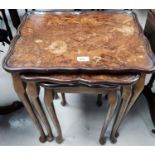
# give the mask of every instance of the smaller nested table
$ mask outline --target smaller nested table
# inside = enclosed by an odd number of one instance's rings
[[[143,88],[144,84],[145,74],[154,71],[155,67],[154,65],[155,59],[148,42],[144,36],[135,14],[130,11],[104,11],[102,12],[88,11],[82,12],[30,12],[26,14],[18,30],[16,35],[11,44],[8,55],[6,57],[3,64],[4,68],[12,74],[14,87],[18,95],[23,102],[34,122],[39,130],[41,136],[40,141],[46,141],[46,137],[42,127],[32,107],[33,104],[36,110],[39,106],[35,107],[34,103],[38,106],[38,87],[35,85],[38,84],[45,87],[46,106],[50,108],[49,113],[54,117],[54,111],[49,104],[52,102],[53,98],[50,92],[50,89],[55,92],[88,92],[88,87],[94,94],[94,91],[100,94],[105,90],[109,93],[109,101],[110,105],[117,105],[113,103],[116,98],[115,90],[122,88],[122,103],[116,120],[113,127],[111,138],[113,142],[116,142],[117,131],[125,115],[131,107]],[[110,106],[101,135],[100,142],[103,143],[105,142],[104,134],[112,114],[115,106]],[[52,140],[52,134],[46,119],[39,111],[40,115],[48,130],[48,139]],[[61,143],[62,139],[60,128],[57,122],[57,129],[59,129],[57,141]],[[26,84],[21,78],[21,74],[26,81]],[[27,93],[28,93],[31,100],[31,103],[28,98]],[[31,76],[33,83],[29,80]],[[139,81],[136,75],[140,76]],[[131,85],[135,82],[134,86]]]
[[[57,130],[58,134],[57,138],[56,136],[56,142],[61,143],[63,139],[62,138],[62,134],[60,126],[54,109],[53,100],[53,92],[58,93],[56,92],[67,93],[79,93],[108,94],[109,106],[109,107],[104,123],[100,136],[100,143],[104,145],[106,141],[105,134],[106,131],[118,104],[118,93],[120,94],[120,98],[122,97],[123,103],[121,108],[125,112],[121,111],[121,115],[117,118],[119,122],[118,123],[116,119],[116,127],[114,127],[114,134],[112,134],[112,139],[114,139],[113,135],[115,135],[115,130],[119,128],[120,123],[119,119],[121,119],[123,115],[122,114],[126,112],[127,107],[129,108],[134,103],[128,104],[130,97],[131,99],[131,94],[132,86],[138,81],[139,77],[138,75],[136,76],[129,75],[123,76],[121,75],[117,76],[98,74],[69,74],[65,75],[61,74],[56,74],[52,75],[43,76],[33,75],[25,75],[21,76],[22,80],[26,82],[27,87],[26,88],[28,95],[31,100],[31,103],[35,106],[40,106],[39,102],[38,92],[39,86],[45,87],[44,102],[45,104],[54,124]],[[123,95],[124,96],[121,96],[121,90]],[[47,131],[49,131],[48,129],[47,127]],[[48,134],[49,138],[50,134]],[[37,107],[36,110],[38,109]]]

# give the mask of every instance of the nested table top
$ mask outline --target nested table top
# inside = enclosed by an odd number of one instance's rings
[[[44,82],[48,83],[48,82],[52,83],[63,84],[89,84],[93,86],[95,84],[119,85],[129,85],[134,83],[139,79],[139,75],[115,75],[97,74],[52,74],[48,75],[42,74],[44,75],[38,74],[40,75],[34,74],[27,75],[25,74],[21,76],[22,79],[27,81]]]
[[[122,72],[127,71],[142,72],[149,72],[154,70],[154,56],[151,51],[150,47],[144,36],[136,18],[132,12],[124,11],[105,11],[101,12],[39,12],[32,12],[26,15],[10,47],[10,50],[4,62],[4,68],[9,71],[34,71],[38,72],[67,71],[75,71],[99,72]]]

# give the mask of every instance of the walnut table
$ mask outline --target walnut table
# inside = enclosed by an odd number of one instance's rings
[[[33,93],[39,85],[43,86],[45,89],[45,104],[47,108],[50,106],[51,111],[48,112],[52,115],[53,122],[55,122],[58,133],[57,141],[58,143],[62,142],[62,135],[59,123],[55,113],[53,104],[51,104],[53,99],[53,97],[51,91],[64,93],[90,93],[101,94],[108,93],[109,104],[109,108],[100,137],[100,143],[103,144],[106,142],[105,135],[104,135],[109,124],[115,111],[117,104],[117,96],[118,90],[119,92],[122,85],[123,89],[123,92],[128,89],[130,91],[129,87],[130,88],[139,78],[139,76],[129,75],[131,76],[120,76],[122,75],[115,76],[109,75],[111,76],[100,74],[69,74],[65,75],[61,74],[56,74],[48,76],[28,75],[23,75],[21,76],[22,80],[26,82],[27,84],[27,89],[28,95],[32,98],[36,98],[38,97],[37,93]],[[123,105],[124,104],[126,104],[126,99],[129,96],[125,96]]]
[[[141,91],[144,85],[143,84],[145,74],[154,71],[154,56],[148,42],[145,37],[135,15],[130,11],[109,11],[97,12],[93,11],[75,12],[70,12],[30,12],[26,14],[12,42],[8,53],[4,61],[3,65],[6,70],[12,74],[15,89],[18,95],[23,102],[27,110],[40,131],[41,141],[46,141],[46,137],[41,124],[35,114],[29,100],[25,89],[26,83],[22,81],[21,76],[22,75],[26,76],[35,74],[38,78],[46,75],[46,80],[41,81],[41,85],[45,87],[45,92],[50,88],[56,90],[52,83],[48,83],[47,78],[51,78],[51,75],[56,74],[61,74],[66,77],[67,74],[74,74],[79,77],[79,75],[84,74],[88,76],[88,79],[95,77],[95,74],[100,74],[102,78],[106,74],[109,76],[115,76],[115,80],[110,87],[120,87],[126,74],[131,75],[128,77],[132,78],[132,74],[136,75],[140,75],[140,81],[134,89],[136,92],[132,94],[132,86],[127,87],[123,87],[122,93],[123,99],[118,116],[113,127],[112,137],[115,137],[119,126],[125,115],[131,107]],[[30,84],[27,90],[30,96],[30,100],[36,103],[38,94],[37,89],[34,92],[35,95],[31,95],[33,88]],[[108,87],[109,85],[108,77],[103,83],[103,79],[101,79],[100,85],[106,84]],[[46,120],[42,113],[39,113],[47,128],[49,128]],[[68,83],[62,91],[67,91],[70,86]],[[49,129],[48,137],[51,141],[52,133]],[[132,95],[131,104],[127,104],[130,96]],[[61,86],[61,81],[57,81],[59,86]],[[116,79],[122,80],[117,84]],[[86,90],[83,87],[79,91]],[[119,78],[121,74],[123,78]],[[41,112],[41,108],[37,110]],[[51,95],[50,97],[51,101],[52,101]]]

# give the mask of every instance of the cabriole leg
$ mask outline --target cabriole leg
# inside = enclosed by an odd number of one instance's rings
[[[116,143],[117,141],[116,137],[117,135],[117,131],[120,125],[122,119],[124,115],[124,114],[129,102],[132,95],[132,90],[131,86],[123,86],[122,97],[121,107],[119,109],[113,125],[111,136],[110,138],[112,143]]]
[[[132,96],[128,104],[122,117],[117,128],[115,135],[115,137],[118,137],[119,133],[118,135],[118,130],[123,120],[126,116],[129,111],[136,102],[137,99],[143,90],[144,88],[145,79],[146,75],[144,74],[143,73],[140,77],[140,78],[134,86],[133,85],[132,92]]]
[[[99,107],[102,106],[102,94],[98,94],[97,98],[97,102],[96,103]]]
[[[30,97],[31,103],[34,107],[38,115],[42,121],[45,126],[47,130],[48,135],[47,138],[48,141],[52,141],[53,140],[53,136],[51,128],[45,113],[44,112],[43,107],[42,107],[40,102],[39,95],[40,89],[35,82],[27,82],[27,86],[26,88],[29,99]]]
[[[61,93],[62,98],[61,105],[64,106],[67,104],[66,100],[65,93]]]
[[[17,74],[12,74],[13,84],[14,85],[14,89],[16,92],[18,96],[23,103],[28,113],[32,119],[40,134],[40,139],[39,137],[40,142],[44,142],[46,141],[46,137],[42,127],[39,121],[35,115],[35,114],[31,106],[28,98],[25,91],[24,85],[19,75]]]
[[[126,115],[135,103],[138,98],[143,90],[144,89],[145,79],[146,75],[141,75],[141,77],[140,78],[134,86],[133,89],[133,95],[129,104],[126,110],[125,115]]]
[[[58,120],[56,114],[53,103],[53,96],[50,89],[45,88],[44,101],[47,109],[54,125],[57,131],[58,136],[56,138],[56,142],[58,143],[62,143],[63,140],[62,135],[61,128]]]
[[[115,110],[116,110],[117,102],[117,91],[111,91],[108,96],[109,102],[109,107],[104,123],[103,128],[102,128],[99,141],[101,145],[104,145],[106,142],[105,133],[111,120]]]

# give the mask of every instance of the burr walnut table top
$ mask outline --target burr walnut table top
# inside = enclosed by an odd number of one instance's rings
[[[41,72],[64,71],[85,71],[94,73],[99,71],[102,72],[125,72],[129,71],[138,73],[139,72],[151,72],[154,68],[154,56],[147,41],[144,36],[136,18],[132,12],[126,11],[112,11],[90,12],[31,12],[26,14],[20,27],[10,47],[9,53],[4,61],[4,68],[9,71],[29,71]]]
[[[63,84],[91,84],[89,85],[100,84],[117,85],[119,84],[124,85],[128,85],[134,83],[139,79],[139,75],[115,75],[97,74],[62,74],[42,75],[34,75],[30,74],[32,75],[23,75],[20,77],[24,80],[29,81],[41,82],[45,82],[48,83],[48,82],[52,83]]]

